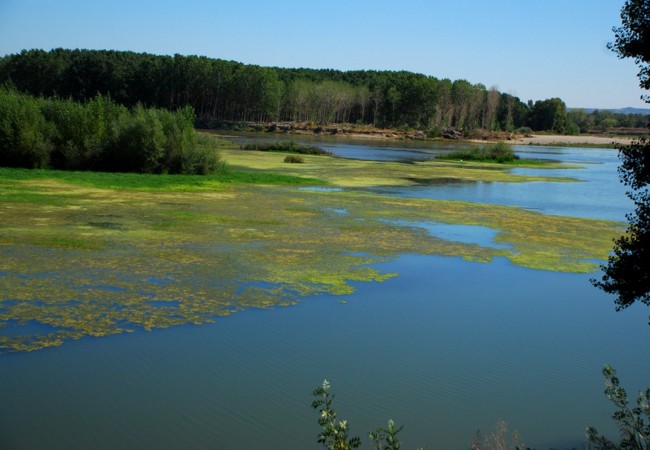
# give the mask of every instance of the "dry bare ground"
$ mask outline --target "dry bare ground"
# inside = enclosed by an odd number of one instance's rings
[[[521,144],[542,145],[565,144],[583,144],[606,145],[614,143],[621,144],[628,144],[633,140],[630,138],[581,135],[576,136],[560,135],[534,135],[530,136],[517,138],[515,142]]]

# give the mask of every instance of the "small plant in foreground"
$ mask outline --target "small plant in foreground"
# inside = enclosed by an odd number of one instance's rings
[[[490,432],[487,436],[483,436],[478,430],[470,442],[470,450],[524,450],[528,448],[520,442],[520,436],[518,432],[514,431],[508,440],[508,423],[503,420],[497,420],[494,430]]]
[[[595,445],[597,449],[606,450],[628,449],[641,450],[650,450],[650,423],[646,424],[643,417],[647,420],[650,419],[650,389],[640,392],[637,398],[637,407],[631,408],[628,401],[627,392],[620,386],[615,370],[607,364],[602,371],[605,378],[605,393],[607,397],[618,409],[611,417],[617,421],[621,439],[618,444],[599,434],[594,427],[587,427],[587,438],[589,442]]]
[[[318,442],[323,444],[329,450],[349,450],[353,448],[357,448],[361,445],[361,441],[359,437],[348,438],[348,425],[346,420],[342,420],[338,421],[336,412],[332,406],[334,395],[329,393],[330,383],[325,379],[320,387],[314,388],[313,395],[317,398],[312,403],[312,407],[319,410],[320,414],[318,422],[322,430],[318,437]],[[400,450],[401,444],[397,438],[397,434],[401,431],[403,427],[396,428],[393,420],[388,420],[388,428],[379,428],[375,431],[368,434],[373,446],[374,450]],[[417,450],[426,450],[422,448]]]
[[[360,447],[361,442],[359,437],[353,437],[348,439],[348,428],[346,420],[337,421],[336,412],[332,407],[332,402],[334,395],[329,393],[330,383],[325,379],[320,387],[314,388],[313,395],[317,398],[312,403],[312,407],[319,410],[320,414],[318,422],[322,429],[318,437],[318,442],[323,444],[328,450],[347,450]]]
[[[388,428],[379,428],[374,432],[369,432],[369,437],[375,450],[398,450],[401,448],[401,444],[397,438],[397,434],[403,429],[403,425],[396,430],[394,421],[391,418],[388,422]]]

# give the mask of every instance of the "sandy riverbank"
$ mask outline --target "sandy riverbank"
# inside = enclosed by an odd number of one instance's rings
[[[600,145],[605,146],[613,143],[620,144],[629,144],[633,138],[609,137],[602,136],[580,135],[531,135],[533,136],[517,137],[510,142],[519,144],[534,145],[588,145]]]
[[[427,134],[420,130],[402,130],[377,128],[366,125],[334,124],[323,126],[308,122],[295,123],[290,121],[280,123],[246,123],[249,129],[240,131],[254,131],[270,133],[296,135],[322,135],[343,137],[356,139],[401,140],[427,140]],[[601,147],[613,147],[613,144],[628,144],[634,139],[630,137],[621,137],[586,135],[556,135],[544,134],[522,135],[503,132],[489,132],[473,133],[474,137],[465,137],[462,133],[448,130],[446,135],[450,135],[454,138],[448,141],[476,143],[496,142],[501,141],[512,144],[525,145],[549,145],[568,146],[572,145],[583,146],[595,145]],[[216,129],[206,123],[203,130]]]

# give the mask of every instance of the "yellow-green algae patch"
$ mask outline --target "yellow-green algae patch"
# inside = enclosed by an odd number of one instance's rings
[[[392,186],[406,186],[415,184],[457,181],[472,182],[526,182],[537,181],[574,182],[578,180],[566,177],[549,177],[541,175],[520,175],[511,173],[513,166],[489,163],[434,160],[409,163],[353,160],[324,156],[301,155],[304,164],[284,164],[285,153],[233,150],[222,150],[222,157],[231,165],[236,168],[252,169],[289,175],[321,179],[338,186],[347,187]],[[572,166],[553,163],[549,163],[542,166],[536,165],[535,168],[568,168]]]
[[[102,189],[55,180],[0,182],[0,350],[25,351],[59,345],[67,340],[188,324],[201,324],[246,308],[263,308],[293,304],[302,297],[321,293],[350,294],[354,289],[350,281],[381,281],[396,274],[383,273],[374,264],[405,254],[449,255],[486,263],[497,257],[507,257],[513,264],[538,269],[583,272],[594,270],[593,260],[605,259],[614,237],[621,233],[620,223],[544,215],[515,208],[461,202],[395,198],[350,192],[312,191],[280,186],[231,185],[214,192],[202,190],[183,192]],[[397,221],[485,226],[499,231],[494,240],[502,246],[455,242],[433,236],[424,228]],[[46,197],[57,201],[41,201]]]

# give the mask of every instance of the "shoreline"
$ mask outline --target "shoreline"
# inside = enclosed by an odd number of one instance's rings
[[[200,131],[216,132],[241,131],[256,132],[263,134],[319,136],[318,135],[359,139],[430,141],[468,143],[480,144],[502,142],[518,145],[563,146],[592,146],[613,148],[620,144],[627,145],[640,136],[631,137],[592,135],[587,134],[579,135],[536,134],[523,135],[505,132],[489,132],[478,129],[473,137],[465,137],[460,133],[453,130],[442,130],[442,136],[434,137],[428,137],[424,131],[414,130],[383,129],[365,125],[343,124],[318,125],[313,123],[273,122],[271,123],[249,123],[239,124],[231,129],[219,129],[208,126],[196,128]]]
[[[635,138],[617,137],[611,137],[588,135],[530,135],[516,138],[510,141],[519,145],[536,145],[551,146],[555,145],[564,146],[577,145],[582,146],[595,145],[603,147],[613,147],[618,144],[629,145]]]

